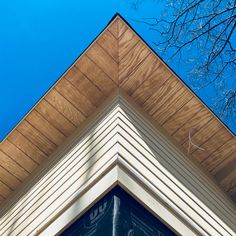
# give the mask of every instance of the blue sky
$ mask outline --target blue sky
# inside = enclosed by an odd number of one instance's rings
[[[108,1],[101,1],[55,0],[14,0],[10,1],[1,1],[0,6],[0,69],[1,73],[0,78],[0,140],[4,138],[55,82],[60,76],[94,39],[102,30],[107,24],[115,13],[120,13],[143,38],[149,45],[155,49],[153,42],[156,36],[146,25],[135,22],[131,19],[138,19],[160,15],[163,8],[163,1],[159,3],[155,1],[147,0],[136,10],[132,7],[132,0],[124,1],[118,0]],[[181,64],[172,62],[169,66],[188,84],[186,73],[187,69]],[[211,98],[214,95],[214,90],[209,88],[206,90],[196,91],[207,105],[212,105]],[[236,132],[236,126],[232,124],[228,124],[233,131]]]

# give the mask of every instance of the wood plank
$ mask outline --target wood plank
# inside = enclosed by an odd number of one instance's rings
[[[234,202],[236,202],[236,184],[232,189],[228,190],[230,191],[228,192]]]
[[[49,103],[44,99],[42,99],[35,109],[47,120],[51,123],[66,136],[69,136],[76,128],[76,126],[74,125],[66,118],[59,112]]]
[[[171,117],[182,107],[193,97],[186,89],[187,88],[183,87],[177,91],[169,98],[169,102],[164,104],[157,109],[153,115],[152,114],[153,119],[157,120],[160,125],[162,125]]]
[[[229,141],[225,143],[218,149],[209,156],[206,159],[203,163],[203,164],[212,174],[216,173],[220,169],[219,165],[227,159],[228,159],[231,154],[233,154],[236,160],[236,140],[233,136]],[[236,168],[236,163],[234,167]],[[216,169],[217,167],[217,171]]]
[[[16,162],[20,165],[30,173],[31,173],[38,167],[38,163],[28,156],[18,148],[6,139],[5,141],[0,144],[0,150],[1,150],[9,156]]]
[[[221,181],[220,184],[224,189],[224,190],[228,192],[229,191],[236,186],[236,167],[233,171],[228,174],[228,176]]]
[[[213,116],[205,106],[201,111],[197,113],[194,117],[190,119],[178,130],[172,135],[177,142],[182,144],[184,142],[187,140],[188,140],[189,134],[192,135],[202,128],[203,126],[213,118]]]
[[[28,156],[34,160],[35,162],[39,164],[43,162],[47,156],[46,155],[45,153],[44,153],[37,147],[31,142],[27,139],[19,132],[15,129],[8,137],[7,140],[8,140],[18,148],[22,151]]]
[[[24,120],[17,126],[17,130],[26,137],[36,146],[43,152],[47,155],[49,155],[54,151],[57,146],[36,129],[29,123],[25,120]]]
[[[37,168],[40,163],[78,127],[85,118],[91,114],[120,83],[122,88],[138,102],[158,122],[172,135],[174,139],[186,149],[188,148],[188,134],[190,129],[193,143],[205,149],[204,151],[191,147],[191,158],[197,159],[205,169],[211,172],[219,183],[236,198],[236,172],[236,142],[230,134],[205,107],[194,102],[194,95],[176,78],[175,82],[169,80],[172,74],[156,55],[152,54],[150,50],[132,30],[118,17],[101,35],[98,39],[67,73],[61,80],[37,106],[19,126],[9,136],[0,146],[0,166],[3,170],[3,175],[0,168],[0,202],[7,198],[16,187],[31,173]],[[10,185],[3,181],[12,181]]]
[[[102,34],[98,39],[97,42],[112,58],[118,63],[119,62],[118,49],[118,41],[109,30],[105,30]]]
[[[65,78],[73,84],[80,92],[81,93],[89,99],[94,105],[98,107],[105,99],[106,98],[105,96],[98,87],[83,74],[78,68],[74,67],[70,69],[70,71],[66,74]]]
[[[12,192],[12,191],[5,183],[0,180],[0,189],[1,197],[2,195],[5,199],[9,197],[9,196]]]
[[[0,206],[5,199],[1,194],[1,191],[0,194]]]
[[[85,116],[79,111],[67,100],[59,93],[54,89],[52,89],[47,95],[45,98],[50,104],[62,114],[72,123],[77,127],[78,127],[85,118]]]
[[[100,67],[117,85],[118,83],[118,65],[116,61],[97,43],[94,43],[92,47],[91,47],[86,51],[86,55]]]
[[[121,35],[118,41],[119,55],[119,61],[121,61],[121,57],[122,58],[136,45],[140,40],[133,31],[127,28],[126,28],[125,32]]]
[[[236,153],[233,153],[229,156],[217,166],[218,167],[214,169],[214,173],[212,170],[211,174],[213,174],[216,180],[219,182],[226,178],[229,174],[230,173],[236,168]],[[236,179],[236,176],[235,177]]]
[[[95,109],[96,107],[91,103],[89,99],[82,94],[67,80],[63,78],[63,79],[59,81],[59,82],[55,87],[55,89],[75,107],[86,117],[90,115]]]
[[[56,145],[58,146],[63,143],[66,137],[65,135],[64,135],[57,129],[52,125],[54,123],[49,123],[40,113],[35,110],[32,110],[28,116],[26,118],[27,121],[36,129],[52,142]]]
[[[76,62],[75,66],[92,81],[93,81],[106,96],[109,96],[110,94],[117,86],[98,66],[85,55],[84,55]]]
[[[173,95],[183,87],[174,77],[169,77],[171,78],[167,79],[165,83],[154,92],[153,92],[152,96],[147,99],[143,105],[144,110],[148,112],[151,116],[162,106],[166,103],[168,104],[172,104],[171,103],[169,100]]]
[[[108,29],[114,36],[114,37],[118,39],[118,19],[117,19],[111,23],[108,27]]]
[[[151,52],[151,51],[140,41],[122,58],[120,58],[119,69],[119,83],[122,83],[139,65]]]
[[[210,155],[225,143],[231,139],[231,134],[227,132],[225,132],[225,128],[221,125],[221,128],[215,133],[207,140],[200,146],[205,150],[203,151],[199,149],[196,150],[191,154],[194,159],[195,157],[198,161],[202,162]],[[203,167],[204,165],[206,169],[210,166],[205,166],[203,162]]]
[[[0,163],[0,181],[4,183],[6,185],[12,190],[14,190],[20,186],[22,182],[17,178],[9,172],[4,168],[3,168]]]
[[[221,124],[214,118],[207,123],[197,132],[192,135],[191,134],[191,139],[194,144],[200,147],[203,143],[207,141],[210,137],[219,131],[221,127]],[[187,150],[189,145],[188,140],[186,140],[186,141],[183,145],[183,147]],[[193,153],[196,149],[196,147],[191,146],[190,152],[189,154]],[[200,159],[199,160],[200,162]]]
[[[132,95],[137,88],[156,70],[159,66],[160,65],[160,61],[156,59],[156,57],[153,53],[149,54],[147,58],[140,64],[136,70],[132,72],[128,78],[121,84],[121,87],[130,95]]]
[[[120,38],[124,33],[128,28],[130,31],[131,31],[128,27],[124,22],[122,19],[118,18],[117,20],[118,28],[118,37]]]
[[[4,168],[18,179],[21,181],[22,181],[28,177],[29,173],[23,168],[7,155],[4,152],[0,151],[0,163],[3,168]]]
[[[176,130],[180,128],[191,118],[195,116],[195,114],[199,112],[203,107],[203,105],[194,97],[182,107],[171,117],[163,124],[163,126],[170,135],[171,133],[171,135],[176,132]]]
[[[170,78],[172,74],[170,72],[165,66],[161,63],[157,70],[153,72],[151,76],[146,80],[136,89],[132,95],[132,96],[136,102],[137,102],[141,105],[143,105],[145,101],[151,97],[166,81],[166,80]]]

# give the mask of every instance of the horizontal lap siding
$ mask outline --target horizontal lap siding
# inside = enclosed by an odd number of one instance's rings
[[[157,130],[146,120],[125,102],[122,100],[120,107],[112,110],[107,109],[106,113],[102,114],[95,120],[91,123],[92,127],[85,127],[84,130],[90,131],[85,135],[74,138],[72,143],[61,150],[61,154],[53,161],[54,163],[48,173],[33,184],[34,188],[30,189],[27,194],[20,199],[9,215],[5,215],[2,219],[0,229],[1,235],[5,235],[12,230],[12,234],[22,234],[27,235],[36,230],[39,225],[43,225],[43,222],[59,212],[67,201],[71,197],[93,176],[98,172],[100,168],[118,152],[123,156],[125,160],[138,170],[143,170],[142,174],[158,189],[168,195],[170,201],[174,201],[179,207],[185,203],[187,208],[182,208],[182,211],[199,220],[199,224],[205,225],[205,217],[209,217],[210,211],[204,208],[199,208],[198,212],[191,208],[191,201],[195,202],[199,201],[196,197],[203,199],[218,213],[231,224],[233,220],[233,212],[226,207],[225,202],[220,200],[214,190],[214,186],[206,183],[204,179],[183,155]],[[218,218],[211,218],[212,223],[217,222],[215,227],[209,228],[209,232],[213,232],[217,233],[221,223],[218,222]],[[187,189],[193,186],[201,186],[196,193],[192,193]],[[120,143],[122,146],[112,149],[116,143]],[[185,199],[180,198],[181,194],[188,194]],[[173,190],[176,185],[179,189],[179,193]],[[170,186],[165,184],[170,181]],[[167,168],[170,172],[165,172]],[[180,181],[176,181],[176,176]],[[197,216],[202,211],[201,215]]]
[[[93,44],[87,52],[87,56],[85,55],[79,58],[72,68],[62,77],[26,117],[0,146],[0,158],[2,163],[0,177],[0,182],[2,182],[2,194],[0,199],[0,203],[10,195],[12,191],[18,188],[25,179],[50,155],[65,141],[66,137],[70,136],[79,125],[90,115],[94,112],[94,111],[117,86],[118,80],[118,62],[119,58],[118,53],[118,23],[115,23],[100,36],[98,42]]]
[[[226,145],[231,139],[234,144],[235,138],[230,133],[199,100],[168,68],[159,61],[160,65],[156,69],[152,69],[153,65],[149,58],[153,52],[145,46],[141,39],[136,36],[134,32],[120,20],[118,27],[121,31],[119,35],[119,49],[120,61],[119,68],[120,86],[140,104],[144,109],[150,115],[181,145],[185,148],[186,154],[190,154],[190,157],[199,161],[205,170],[213,173],[215,168],[222,163],[225,172],[228,172],[232,179],[236,179],[236,175],[232,173],[229,165],[227,159],[231,152],[236,153],[236,147],[233,145]],[[189,150],[189,134],[193,143],[202,149],[199,149],[195,146],[191,145]],[[222,186],[229,181],[221,179],[219,183]],[[160,60],[157,56],[155,60]],[[151,71],[150,76],[148,71]],[[231,192],[232,195],[236,194]]]
[[[67,157],[65,157],[55,170],[43,179],[41,184],[39,183],[39,187],[35,186],[36,191],[28,195],[18,206],[15,210],[13,214],[10,218],[6,217],[5,223],[1,224],[0,228],[5,226],[9,228],[17,215],[19,227],[29,215],[27,213],[32,213],[41,205],[44,200],[51,196],[50,192],[54,191],[60,186],[63,188],[66,182],[70,181],[70,176],[75,176],[72,178],[76,179],[81,172],[80,168],[87,168],[92,166],[92,161],[96,161],[96,158],[102,157],[102,153],[106,154],[106,142],[112,142],[112,138],[117,132],[115,128],[116,126],[115,120],[118,116],[115,114],[109,118],[105,124],[104,123],[96,128],[97,129],[91,132],[94,134],[84,138],[81,142],[76,148],[76,152],[69,152]],[[47,209],[47,205],[45,208],[40,208],[40,212],[33,214],[39,214],[44,209]],[[80,185],[77,184],[78,188]],[[54,199],[55,202],[55,196]]]

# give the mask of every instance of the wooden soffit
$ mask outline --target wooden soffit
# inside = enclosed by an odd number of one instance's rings
[[[121,89],[138,103],[142,108],[173,139],[186,155],[186,157],[199,162],[203,169],[212,175],[216,181],[232,198],[236,203],[236,141],[235,137],[182,81],[143,41],[120,16],[116,16],[98,37],[89,47],[73,64],[49,91],[33,108],[0,144],[0,203],[9,198],[15,190],[19,188],[25,180],[30,178],[32,174],[65,140],[69,136],[80,126],[82,122],[94,112],[97,107],[105,101],[108,96],[117,89]]]

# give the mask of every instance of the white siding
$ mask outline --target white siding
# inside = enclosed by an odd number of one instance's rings
[[[79,131],[52,155],[51,160],[27,185],[1,212],[0,227],[0,235],[32,235],[42,231],[66,211],[73,202],[79,199],[102,179],[115,165],[123,166],[122,171],[126,170],[127,173],[142,182],[143,187],[149,190],[151,195],[159,202],[166,206],[167,210],[178,217],[175,219],[186,224],[186,231],[194,231],[204,235],[235,235],[236,212],[233,205],[212,181],[206,176],[189,160],[179,150],[167,136],[162,134],[152,123],[149,119],[142,114],[137,107],[121,95],[117,95],[89,121],[85,128]],[[117,177],[117,183],[125,185],[125,180]],[[127,184],[127,188],[133,187]],[[181,230],[176,227],[176,231]]]

